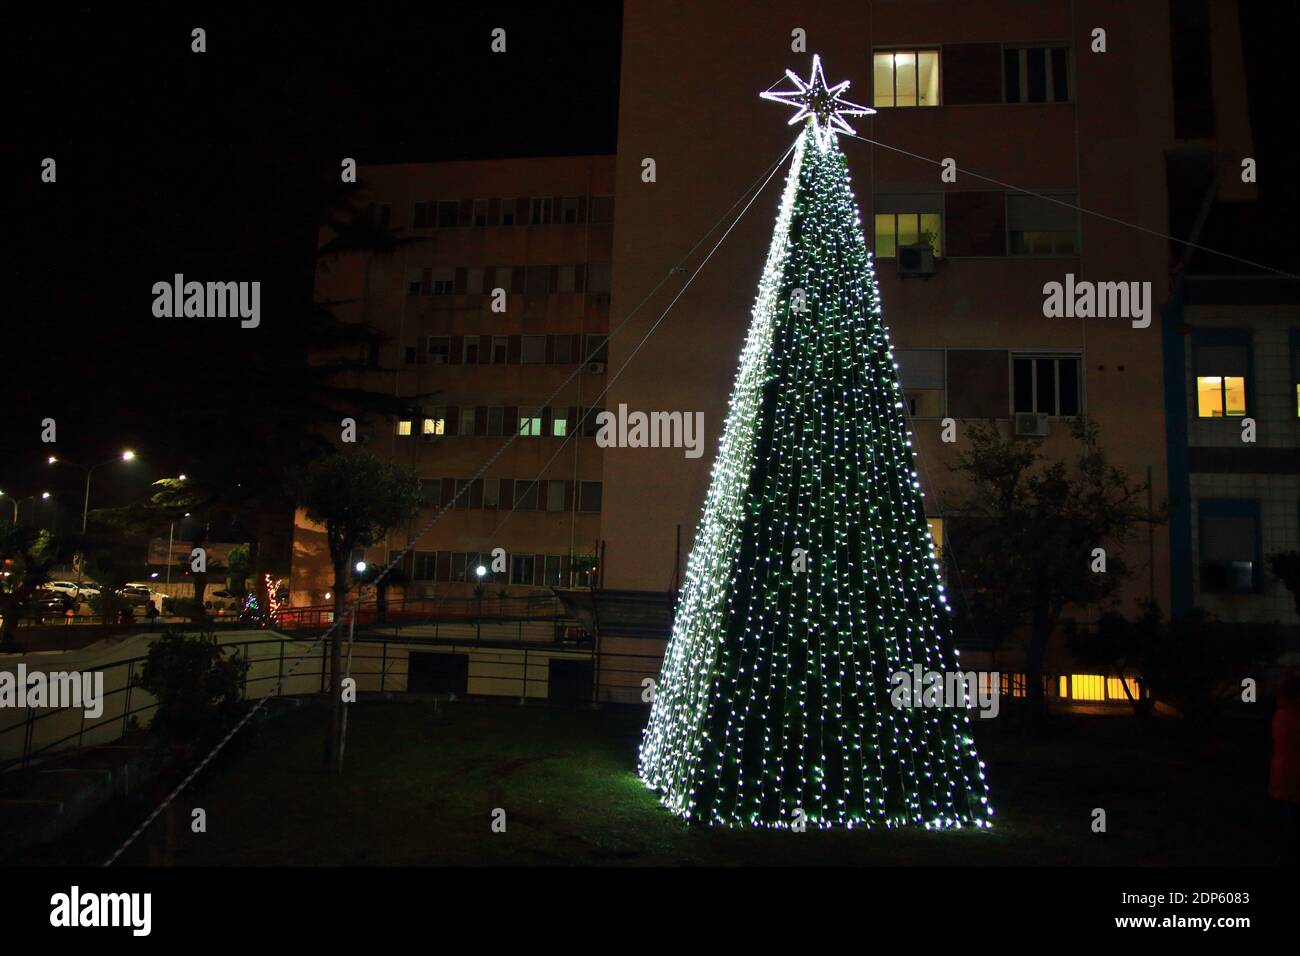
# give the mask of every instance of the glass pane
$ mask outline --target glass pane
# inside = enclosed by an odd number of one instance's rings
[[[897,215],[898,234],[897,239],[899,246],[916,244],[919,240],[919,215],[912,213],[901,213]]]
[[[875,230],[876,256],[886,258],[896,257],[896,239],[894,214],[875,214]]]
[[[920,218],[920,228],[922,241],[928,241],[932,248],[936,257],[940,257],[942,253],[941,242],[941,216],[937,213],[921,213]]]
[[[1052,359],[1036,359],[1036,392],[1035,411],[1052,415],[1056,415],[1056,361]]]
[[[1058,364],[1059,378],[1059,415],[1064,416],[1073,416],[1079,414],[1079,378],[1080,361],[1073,359],[1061,359]]]
[[[1013,366],[1014,411],[1019,412],[1033,412],[1032,391],[1032,370],[1031,359],[1015,359]]]
[[[1006,49],[1004,53],[1004,67],[1005,99],[1007,103],[1017,103],[1021,101],[1020,92],[1020,51],[1015,49]]]
[[[1199,376],[1197,380],[1198,408],[1198,417],[1221,417],[1223,413],[1222,379],[1217,376]]]
[[[922,51],[918,54],[918,88],[920,105],[930,106],[939,104],[939,52],[936,50]]]
[[[1224,378],[1224,391],[1226,395],[1226,414],[1230,416],[1244,416],[1246,411],[1246,403],[1244,377],[1231,376]]]
[[[917,58],[914,52],[894,54],[895,74],[896,106],[917,106]]]
[[[1068,67],[1068,49],[1063,47],[1051,49],[1052,93],[1052,99],[1057,102],[1064,102],[1069,100]]]
[[[1044,102],[1046,98],[1046,51],[1042,47],[1026,50],[1027,72],[1027,101],[1032,102]]]
[[[877,107],[889,107],[894,105],[893,96],[893,55],[888,53],[876,53],[873,58],[873,105]]]

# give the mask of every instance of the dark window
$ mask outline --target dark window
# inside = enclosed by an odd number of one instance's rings
[[[1024,194],[1008,194],[1006,198],[1010,255],[1039,256],[1072,255],[1078,253],[1078,220],[1074,194],[1062,194],[1042,197]]]
[[[1008,414],[1008,401],[1007,351],[998,350],[948,350],[947,358],[948,414],[955,418],[966,419],[1005,419]]]
[[[430,219],[429,214],[430,204],[427,202],[416,202],[414,207],[412,223],[414,228],[424,228],[430,225]]]
[[[415,552],[412,573],[412,579],[416,581],[430,581],[435,579],[436,565],[436,552]]]
[[[441,201],[437,203],[436,221],[436,225],[440,227],[452,227],[457,225],[458,205],[457,201]]]
[[[440,491],[441,487],[441,479],[437,478],[430,479],[421,479],[420,484],[421,497],[423,505],[427,507],[436,507],[440,505],[441,501]]]
[[[532,585],[534,580],[534,555],[515,555],[512,556],[511,579],[512,584]]]
[[[607,344],[607,336],[601,335],[587,335],[585,341],[586,361],[604,363],[608,361]]]
[[[449,361],[450,351],[450,338],[446,336],[431,336],[428,341],[428,352],[431,364],[445,364]]]
[[[553,362],[556,364],[571,364],[573,360],[571,352],[571,338],[567,335],[554,336],[553,347]]]
[[[500,217],[499,224],[503,226],[511,226],[515,224],[515,197],[506,197],[501,200],[500,205]]]
[[[579,511],[597,513],[602,510],[602,482],[580,482]]]
[[[1258,504],[1252,501],[1201,501],[1199,508],[1201,590],[1207,592],[1247,593],[1257,590],[1259,549],[1258,526]]]
[[[515,510],[530,511],[537,511],[537,481],[521,481],[515,483]]]
[[[592,223],[612,223],[614,218],[614,195],[594,196],[592,200],[592,210],[591,219]]]
[[[415,346],[406,346],[404,349],[404,360],[405,364],[416,364],[417,361],[418,351]]]
[[[525,291],[529,293],[547,293],[549,289],[550,266],[531,266],[527,268]]]
[[[1003,54],[1005,94],[1007,103],[1065,102],[1069,100],[1069,52],[1067,47],[1024,47],[1005,49]]]
[[[1002,93],[999,60],[1000,46],[995,43],[945,45],[942,50],[943,101],[949,105],[990,104],[1002,102]]]
[[[1081,359],[1076,356],[1014,356],[1012,374],[1014,410],[1018,412],[1036,412],[1055,417],[1068,417],[1077,415],[1080,409],[1079,376]]]
[[[944,209],[946,250],[947,256],[1006,256],[1005,194],[999,192],[961,192],[947,192]]]

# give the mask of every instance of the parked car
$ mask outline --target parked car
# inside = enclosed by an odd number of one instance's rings
[[[29,611],[32,616],[49,617],[63,617],[70,609],[75,615],[80,609],[80,602],[73,596],[60,592],[48,591],[33,597]]]
[[[239,610],[243,604],[243,599],[229,590],[222,589],[214,591],[207,592],[205,596],[205,607],[210,610]]]
[[[128,604],[134,606],[146,606],[154,597],[152,590],[147,585],[135,584],[128,584],[119,592]]]
[[[49,582],[43,586],[44,590],[82,599],[100,595],[99,589],[94,586],[93,582],[83,582],[79,584],[72,581],[61,580]]]

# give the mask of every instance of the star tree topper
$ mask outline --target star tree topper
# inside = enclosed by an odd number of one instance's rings
[[[826,84],[819,55],[813,55],[810,79],[806,81],[788,69],[785,74],[797,87],[792,91],[762,92],[761,98],[779,102],[797,109],[796,115],[788,122],[793,125],[807,118],[811,118],[815,140],[823,150],[829,148],[832,138],[839,132],[854,134],[854,130],[842,117],[875,114],[875,110],[844,100],[841,95],[851,84],[846,80],[830,88]]]

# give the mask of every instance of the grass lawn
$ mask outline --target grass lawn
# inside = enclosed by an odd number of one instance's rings
[[[176,863],[199,865],[449,864],[454,865],[602,865],[922,864],[1027,865],[1268,864],[1274,862],[1277,826],[1265,789],[1269,754],[1266,722],[1230,724],[1214,741],[1188,739],[1185,729],[1168,720],[1145,727],[1126,717],[1057,717],[1048,740],[1026,742],[1012,717],[974,723],[998,815],[994,830],[753,832],[687,827],[663,810],[634,774],[635,751],[646,713],[631,708],[573,709],[508,701],[465,701],[435,706],[427,701],[362,701],[350,710],[345,774],[336,778],[319,773],[324,711],[311,706],[278,716],[258,729],[178,799]],[[69,838],[65,862],[97,861],[144,817],[140,806],[102,817]],[[120,861],[150,863],[147,834]],[[190,833],[190,811],[197,806],[207,810],[207,833]],[[507,812],[507,833],[491,833],[490,814],[498,806]],[[1108,833],[1090,829],[1094,806],[1107,810]]]

